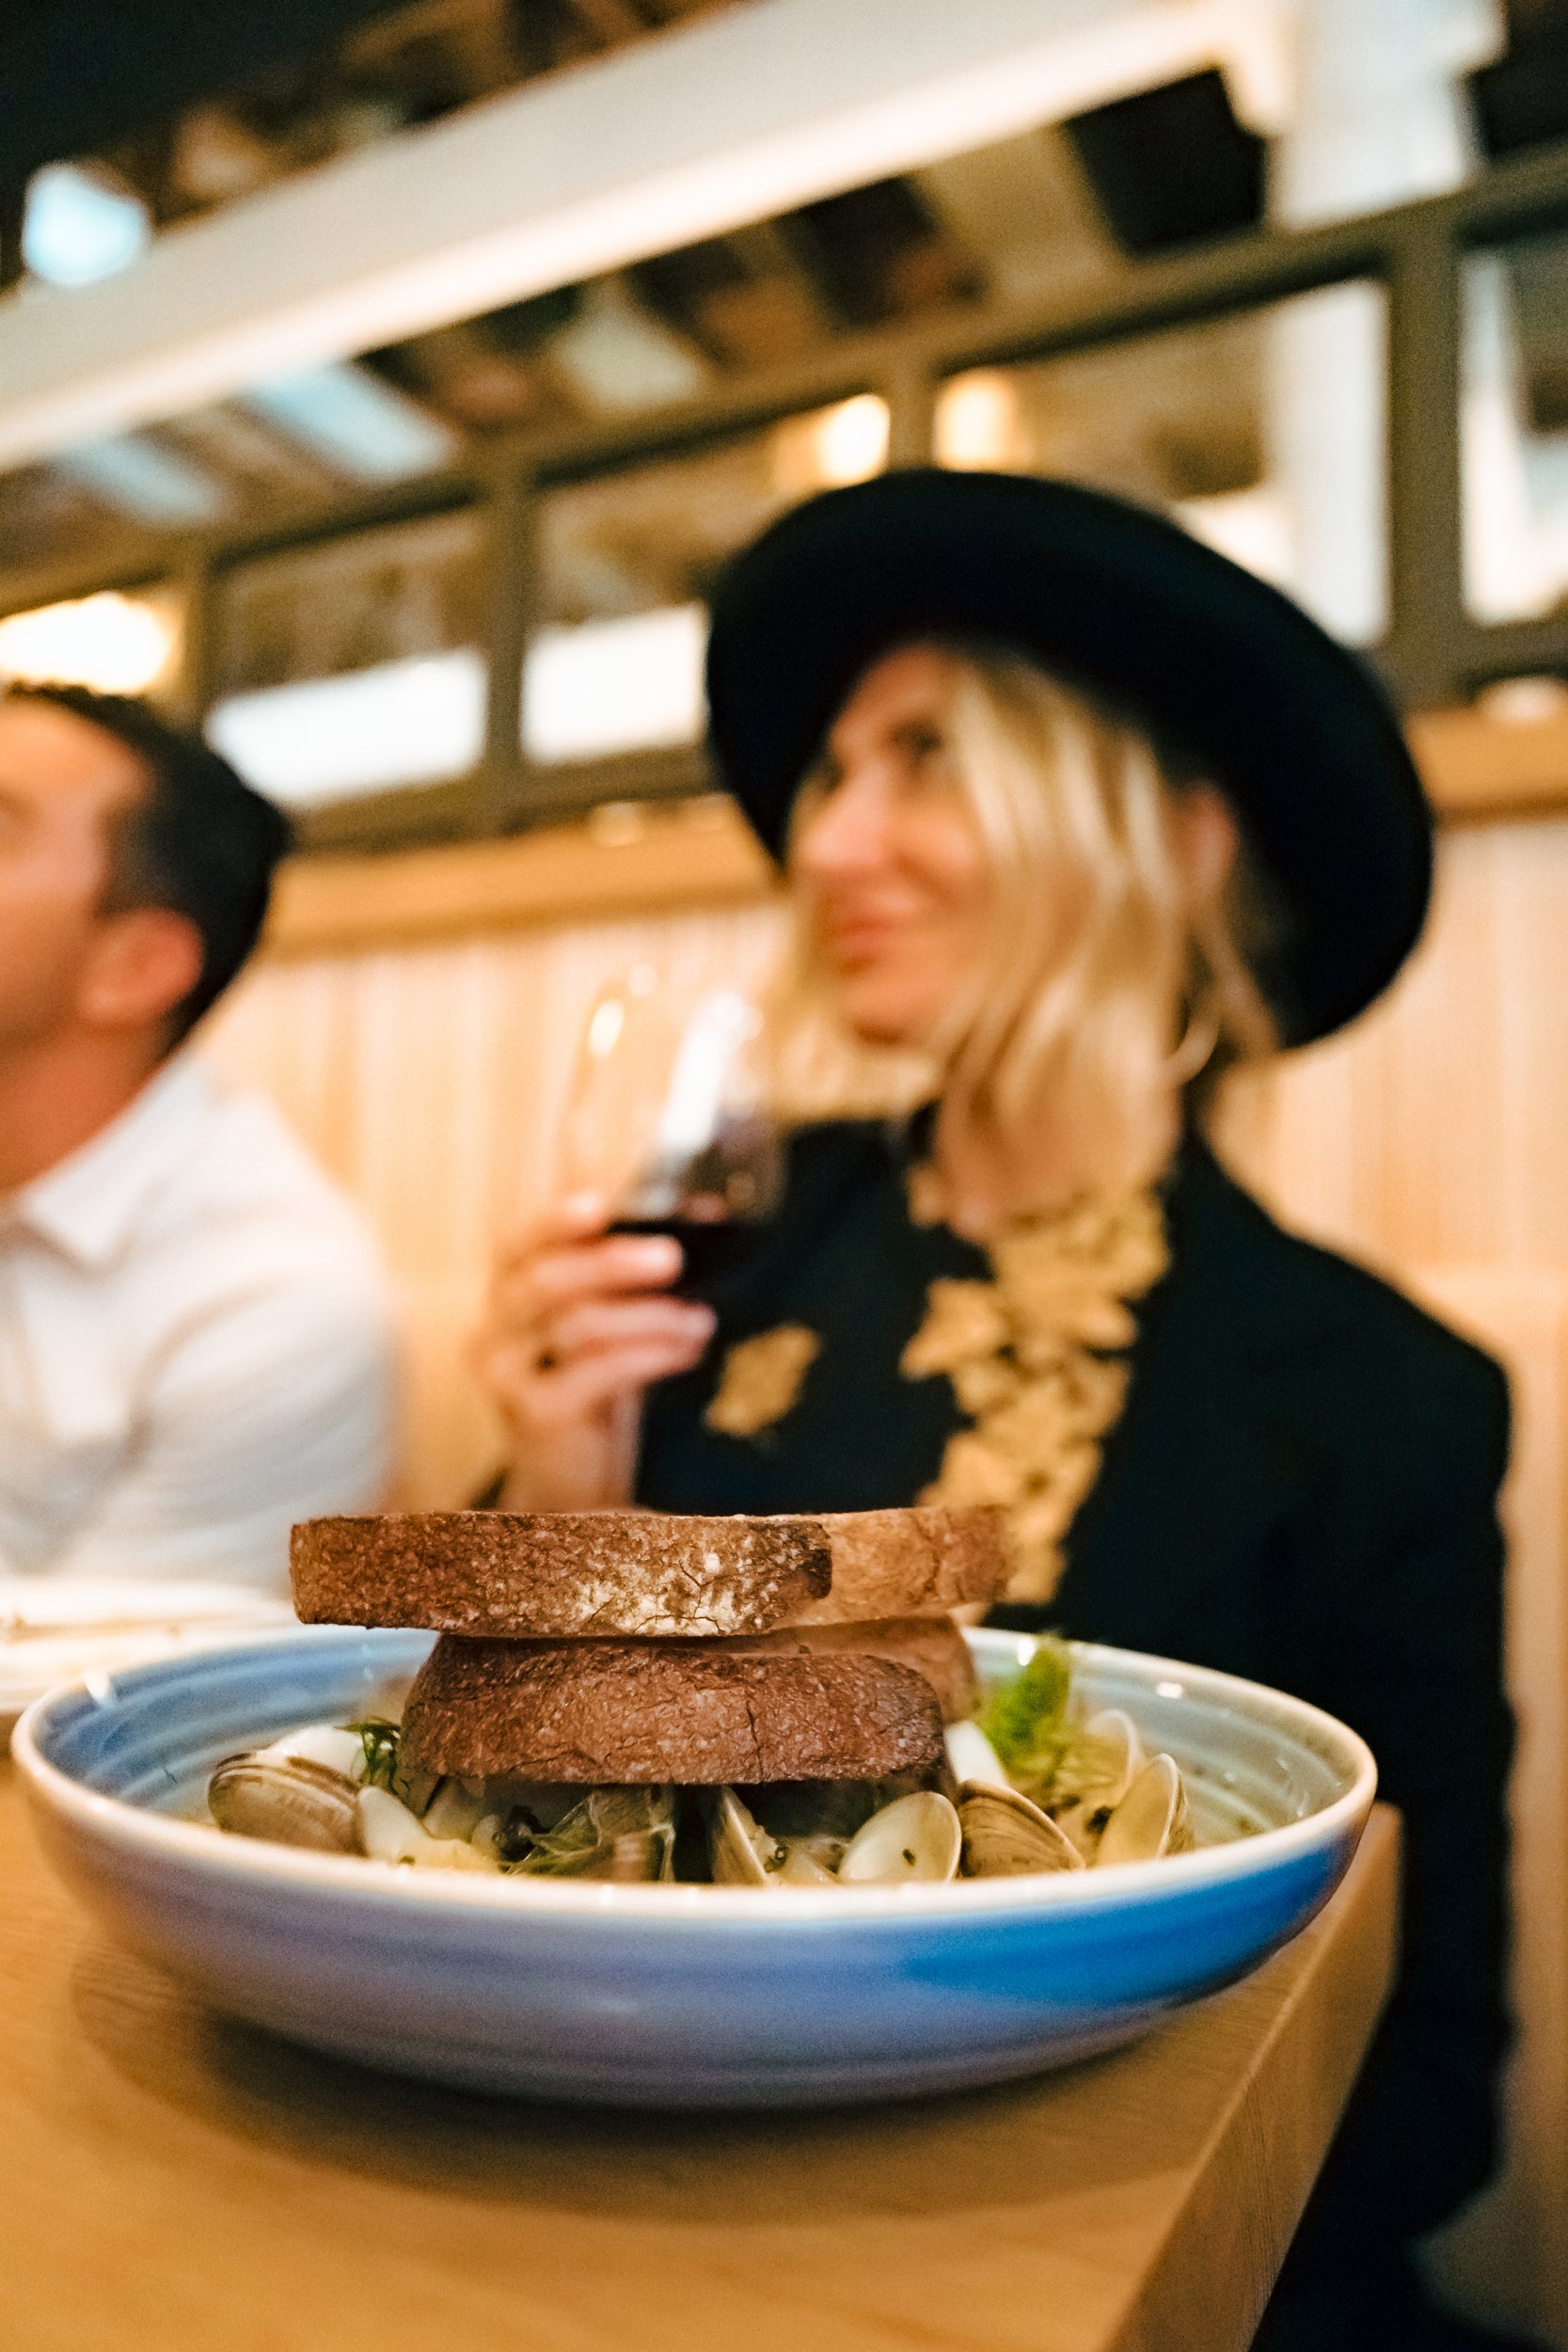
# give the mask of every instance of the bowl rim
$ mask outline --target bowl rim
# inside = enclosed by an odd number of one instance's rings
[[[28,1706],[12,1733],[12,1752],[31,1801],[84,1838],[201,1879],[336,1899],[362,1912],[402,1915],[485,1914],[568,1921],[620,1919],[650,1931],[730,1923],[779,1932],[839,1923],[972,1921],[989,1915],[1060,1911],[1079,1917],[1223,1887],[1357,1840],[1377,1790],[1377,1765],[1364,1740],[1336,1718],[1293,1695],[1216,1670],[1105,1645],[1072,1641],[1069,1646],[1085,1667],[1133,1668],[1141,1679],[1196,1686],[1194,1695],[1245,1708],[1262,1700],[1270,1712],[1283,1710],[1298,1738],[1315,1731],[1319,1746],[1337,1752],[1353,1777],[1342,1794],[1296,1821],[1183,1854],[1078,1871],[887,1886],[756,1888],[555,1880],[364,1867],[362,1856],[328,1854],[233,1835],[88,1789],[42,1753],[55,1714],[84,1697],[103,1703],[86,1675],[56,1686]],[[225,1659],[298,1646],[303,1634],[316,1647],[391,1629],[315,1626],[127,1666],[113,1678],[120,1684],[151,1673],[210,1668]],[[1037,1637],[982,1627],[965,1632],[982,1657],[1010,1651],[1022,1664]]]

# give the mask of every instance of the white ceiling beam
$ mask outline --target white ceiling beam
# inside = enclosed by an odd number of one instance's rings
[[[1246,104],[1275,85],[1279,0],[755,0],[536,82],[297,177],[164,235],[123,275],[71,292],[24,282],[0,308],[0,466],[14,466],[74,442],[180,413],[292,370],[346,357],[686,245],[839,191],[989,144],[1131,91],[1218,63]]]

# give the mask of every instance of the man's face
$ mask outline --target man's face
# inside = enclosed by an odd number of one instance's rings
[[[108,820],[146,791],[145,772],[135,755],[106,731],[52,704],[0,700],[0,1051],[43,1041],[72,1019],[83,975],[104,919],[98,911],[108,875]]]

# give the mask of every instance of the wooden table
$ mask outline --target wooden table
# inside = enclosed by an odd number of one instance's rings
[[[103,1939],[41,1863],[10,1764],[0,1764],[0,2335],[7,2352],[1226,2352],[1247,2344],[1384,1998],[1393,1964],[1397,1820],[1376,1813],[1349,1881],[1315,1925],[1251,1979],[1173,2020],[1132,2050],[1018,2086],[905,2106],[757,2118],[626,2116],[496,2103],[372,2075],[217,2019],[160,1972]]]

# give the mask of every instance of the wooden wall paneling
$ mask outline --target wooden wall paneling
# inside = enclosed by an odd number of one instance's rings
[[[578,822],[537,828],[525,835],[381,854],[314,855],[291,858],[281,869],[267,929],[268,952],[291,956],[369,950],[391,943],[469,936],[510,927],[561,925],[755,902],[769,894],[773,869],[733,802],[721,795],[705,795],[668,807],[613,803]]]
[[[1514,1397],[1516,1442],[1503,1506],[1510,1537],[1507,1664],[1519,1734],[1512,1787],[1514,1939],[1513,1979],[1518,2037],[1509,2067],[1504,2166],[1497,2181],[1430,2248],[1432,2269],[1449,2296],[1480,2316],[1504,2322],[1544,2343],[1568,2347],[1568,2201],[1563,2185],[1568,2136],[1568,1277],[1560,1268],[1481,1267],[1418,1271],[1411,1285],[1431,1306],[1498,1354],[1510,1372]]]
[[[1512,713],[1500,716],[1497,692],[1475,706],[1416,713],[1407,723],[1411,746],[1431,799],[1445,816],[1461,820],[1490,819],[1563,806],[1568,800],[1568,699],[1541,680],[1523,707],[1515,691]]]
[[[222,1068],[265,1090],[323,1164],[339,1182],[354,1190],[354,1103],[357,1044],[344,973],[328,961],[282,966],[261,961],[253,965],[201,1030],[202,1050]]]
[[[1427,938],[1387,999],[1344,1035],[1236,1082],[1219,1129],[1228,1156],[1285,1219],[1321,1239],[1387,1267],[1488,1262],[1568,1265],[1568,821],[1558,820],[1447,832],[1441,836],[1436,897]]]
[[[404,1440],[396,1500],[410,1507],[450,1507],[467,1500],[487,1474],[500,1442],[493,1412],[467,1367],[466,1343],[479,1316],[496,1242],[553,1193],[559,1116],[578,1039],[596,993],[634,962],[645,960],[684,977],[760,984],[778,955],[783,917],[775,905],[757,905],[582,925],[526,928],[363,953],[261,961],[225,1004],[204,1037],[203,1050],[225,1073],[269,1093],[311,1150],[365,1211],[391,1267],[402,1303]]]

